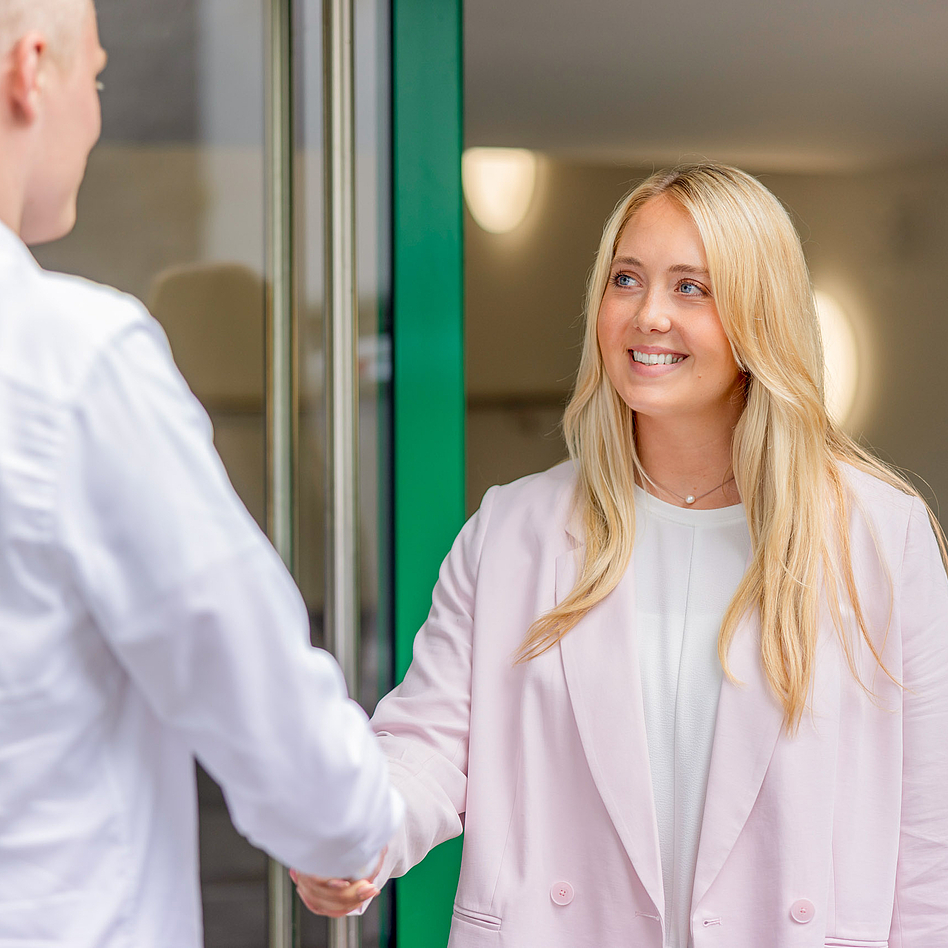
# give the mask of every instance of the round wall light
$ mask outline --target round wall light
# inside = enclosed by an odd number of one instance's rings
[[[856,337],[851,320],[835,298],[823,291],[816,291],[815,296],[824,349],[825,377],[825,399],[830,416],[840,425],[844,425],[852,412],[856,399],[859,376],[859,355]]]
[[[501,148],[469,148],[462,155],[462,179],[465,198],[470,212],[481,228],[492,233],[506,233],[517,227],[525,217],[532,199],[536,181],[537,157],[533,152],[523,149]]]

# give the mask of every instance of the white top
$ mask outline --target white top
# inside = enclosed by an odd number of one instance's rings
[[[403,805],[387,784],[385,763],[359,706],[347,700],[341,674],[330,656],[309,646],[307,611],[287,572],[235,495],[212,445],[209,420],[176,371],[160,328],[136,301],[115,291],[41,270],[15,234],[0,225],[0,944],[111,948],[198,948],[203,943],[198,879],[194,755],[220,783],[236,825],[251,841],[290,865],[321,875],[349,875],[370,863],[397,828]]]
[[[636,537],[633,556],[635,574],[637,636],[650,764],[658,825],[665,898],[665,948],[689,948],[691,900],[722,672],[717,653],[717,641],[723,616],[746,569],[751,544],[743,504],[707,511],[668,505],[636,487]]]

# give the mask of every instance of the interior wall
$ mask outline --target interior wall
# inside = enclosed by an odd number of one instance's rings
[[[606,218],[636,176],[629,168],[575,164],[544,159],[539,164],[535,195],[524,222],[507,235],[486,233],[465,213],[465,341],[468,402],[467,427],[467,506],[473,512],[487,487],[548,467],[566,456],[558,421],[574,376],[580,350],[585,283]]]
[[[912,472],[925,494],[948,505],[948,408],[940,353],[948,348],[948,323],[942,274],[948,261],[948,161],[941,160],[848,174],[790,175],[761,174],[760,178],[788,207],[801,235],[815,286],[834,295],[852,317],[860,352],[861,377],[849,428],[887,461]],[[578,362],[584,287],[605,219],[628,189],[652,169],[575,164],[544,159],[533,203],[524,224],[508,235],[488,234],[467,215],[467,241],[468,507],[473,511],[487,486],[543,469],[566,455],[557,424]]]
[[[925,495],[948,511],[948,410],[942,354],[948,347],[948,298],[945,294],[943,274],[948,264],[948,161],[938,161],[843,176],[765,176],[761,179],[788,205],[798,222],[814,285],[835,294],[853,318],[863,368],[851,430],[887,461],[911,472]]]

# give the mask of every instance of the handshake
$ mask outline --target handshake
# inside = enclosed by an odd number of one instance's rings
[[[372,883],[378,875],[388,848],[382,850],[380,857],[372,872],[365,877],[356,880],[310,876],[291,870],[289,874],[304,905],[315,914],[336,918],[343,917],[363,908],[370,900],[379,894],[380,889]]]

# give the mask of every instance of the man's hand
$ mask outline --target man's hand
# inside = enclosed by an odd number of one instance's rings
[[[290,875],[304,904],[313,913],[334,918],[344,917],[360,907],[365,902],[378,895],[380,890],[372,883],[379,873],[387,849],[382,852],[374,871],[367,878],[355,880],[309,876],[290,870]]]

